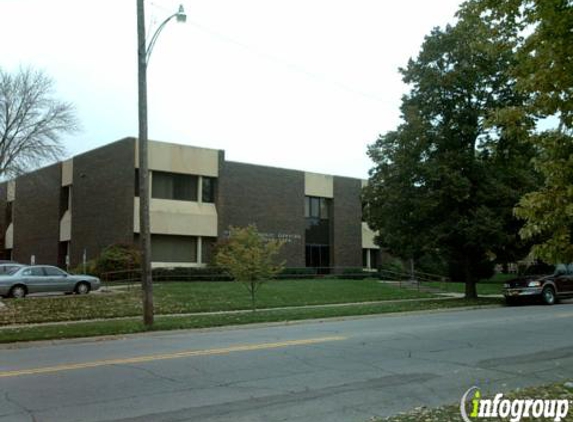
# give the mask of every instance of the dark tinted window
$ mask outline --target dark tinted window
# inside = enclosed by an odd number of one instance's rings
[[[31,271],[31,275],[34,276],[45,276],[44,272],[42,268],[43,267],[35,267],[30,269]]]
[[[198,180],[197,176],[182,174],[159,172],[154,171],[152,175],[152,198],[178,200],[197,201]]]
[[[13,203],[14,202],[9,202],[6,204],[5,219],[6,220],[5,222],[6,226],[10,225],[12,223]]]
[[[193,263],[197,262],[197,238],[193,236],[161,235],[151,235],[151,241],[152,261],[159,262],[180,262]]]
[[[65,186],[61,188],[60,197],[60,218],[63,216],[65,212],[69,210],[70,206],[71,198],[71,187],[69,186]]]
[[[328,200],[325,198],[320,198],[320,218],[323,219],[328,219],[329,217],[329,213]]]
[[[370,249],[370,255],[371,253],[370,260],[370,268],[375,269],[379,268],[378,267],[378,261],[379,251],[375,249]]]
[[[307,196],[305,199],[305,217],[309,218],[324,219],[328,219],[329,217],[330,200],[326,198],[312,197]]]
[[[139,188],[140,184],[139,179],[139,169],[135,169],[134,188],[134,193],[135,197],[139,197]]]
[[[64,276],[65,274],[64,272],[59,269],[55,267],[44,267],[44,270],[47,276]]]
[[[202,177],[202,202],[211,203],[215,203],[215,178],[209,177]]]
[[[320,200],[319,198],[311,197],[310,200],[310,217],[313,218],[319,218],[320,216]]]
[[[550,274],[554,273],[555,269],[556,268],[552,265],[541,263],[536,263],[532,265],[531,265],[526,269],[525,274],[526,275],[537,275]]]

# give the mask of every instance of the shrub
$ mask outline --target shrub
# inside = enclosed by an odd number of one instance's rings
[[[448,273],[448,265],[445,259],[436,254],[425,253],[416,263],[416,270],[431,274],[442,275],[446,276]]]
[[[96,262],[93,258],[92,260],[86,261],[85,270],[83,263],[73,268],[69,269],[69,273],[74,274],[84,274],[96,276],[100,276],[99,275],[96,270]]]
[[[369,277],[373,274],[372,273],[364,271],[365,270],[361,267],[350,267],[342,269],[342,273],[336,278],[342,279],[361,280]]]
[[[290,268],[285,268],[275,277],[278,279],[295,279],[314,278],[317,273],[317,269],[312,267],[292,267]]]
[[[400,273],[404,273],[405,271],[404,266],[401,260],[397,258],[390,258],[382,264],[379,268],[379,270],[385,272]]]
[[[152,269],[153,282],[172,281],[192,282],[199,281],[231,281],[232,277],[227,272],[220,268],[212,267],[201,268],[195,267],[162,267]]]
[[[118,276],[123,279],[124,275],[118,274],[112,274],[132,270],[139,270],[140,266],[140,252],[135,246],[127,244],[116,244],[105,247],[95,261],[95,271],[100,277],[106,274],[113,279],[114,279]]]

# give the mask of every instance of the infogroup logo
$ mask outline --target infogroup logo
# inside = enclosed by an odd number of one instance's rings
[[[569,401],[566,399],[548,400],[544,399],[504,399],[504,395],[501,393],[496,394],[493,399],[489,399],[483,398],[480,389],[474,385],[463,394],[460,404],[460,410],[462,418],[465,422],[475,422],[482,418],[497,418],[506,419],[512,422],[518,422],[525,418],[537,420],[551,420],[555,422],[560,422],[567,416],[569,409]]]

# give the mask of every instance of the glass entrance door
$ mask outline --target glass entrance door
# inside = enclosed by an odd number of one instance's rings
[[[318,274],[325,274],[329,272],[330,262],[330,249],[329,245],[313,244],[306,244],[306,266],[311,267],[318,268]]]

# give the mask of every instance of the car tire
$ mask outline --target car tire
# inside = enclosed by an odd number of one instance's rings
[[[88,294],[90,290],[90,286],[88,283],[84,282],[81,282],[77,284],[75,288],[75,293],[79,295]]]
[[[557,300],[554,288],[549,286],[543,289],[541,296],[543,303],[547,305],[551,305],[556,304]]]
[[[9,294],[10,297],[18,299],[19,298],[23,298],[27,295],[27,291],[25,287],[25,286],[20,285],[16,285],[11,288]]]

